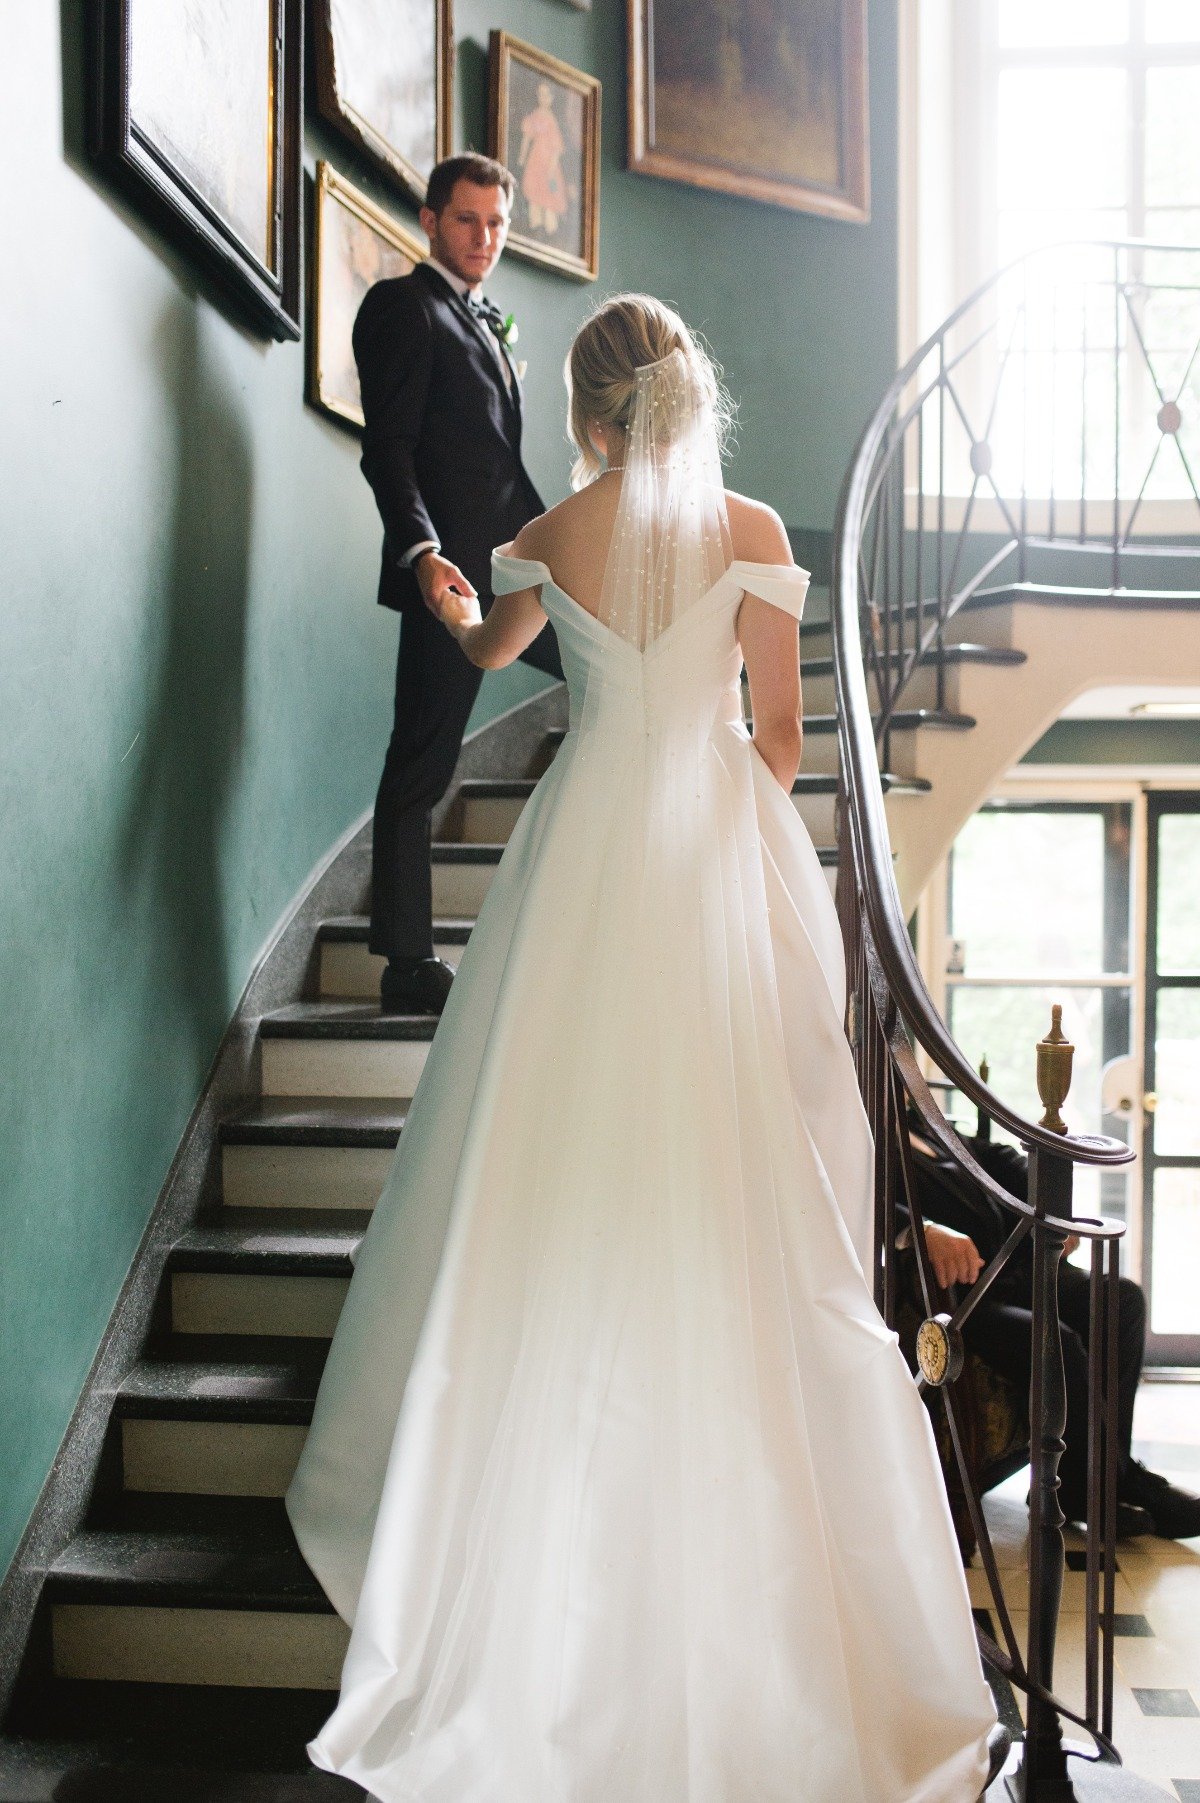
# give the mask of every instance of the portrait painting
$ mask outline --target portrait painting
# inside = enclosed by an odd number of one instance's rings
[[[316,0],[315,41],[318,103],[321,113],[351,139],[383,171],[417,199],[423,200],[431,168],[451,151],[453,88],[453,0]]]
[[[97,0],[92,121],[92,153],[179,238],[194,247],[273,335],[299,337],[299,279],[301,10],[299,0]]]
[[[314,198],[314,223],[312,261],[309,397],[313,404],[360,430],[365,422],[351,336],[355,319],[367,290],[381,279],[408,275],[427,252],[415,236],[325,161],[319,162]]]
[[[869,218],[865,0],[703,0],[628,0],[629,166],[636,171],[854,222]]]
[[[516,183],[508,242],[508,249],[563,272],[586,279],[596,279],[598,268],[600,80],[500,31],[492,32],[490,53],[491,121],[489,149],[512,170]]]

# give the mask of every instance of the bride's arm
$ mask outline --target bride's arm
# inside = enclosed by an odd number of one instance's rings
[[[505,668],[520,656],[546,624],[547,617],[540,604],[541,584],[497,595],[484,620],[477,599],[450,593],[439,615],[442,622],[458,641],[468,659],[481,669]],[[500,548],[503,553],[518,558],[537,558],[537,520],[523,527],[511,544]]]
[[[795,618],[748,592],[743,598],[738,619],[738,634],[749,680],[754,744],[783,788],[790,792],[799,767],[802,748],[802,708],[799,663],[799,638]]]
[[[802,708],[799,641],[796,617],[747,591],[739,609],[737,630],[749,682],[754,744],[783,788],[790,791],[799,767],[802,748]],[[772,509],[739,496],[731,496],[730,516],[735,538],[735,555],[756,564],[795,567],[784,524]]]
[[[508,666],[525,651],[545,625],[548,617],[540,606],[540,585],[497,596],[484,620],[477,599],[451,595],[439,617],[459,643],[468,659],[480,669],[496,669]]]

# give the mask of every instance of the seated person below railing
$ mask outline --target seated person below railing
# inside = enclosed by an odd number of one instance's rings
[[[1131,1452],[1134,1402],[1142,1369],[1146,1323],[1145,1293],[1131,1278],[1119,1278],[1117,1441],[1118,1534],[1125,1538],[1145,1532],[1172,1539],[1200,1535],[1200,1500],[1148,1469]],[[926,1223],[926,1242],[933,1274],[942,1289],[972,1285],[1011,1232],[1015,1219],[915,1131],[911,1136],[919,1199]],[[1060,1467],[1060,1503],[1067,1520],[1083,1521],[1087,1514],[1088,1331],[1089,1277],[1065,1258],[1060,1266],[1058,1288],[1067,1402],[1065,1450]],[[964,1347],[1027,1395],[1031,1376],[1032,1238],[1027,1238],[963,1328]],[[1027,1195],[1027,1158],[1017,1147],[976,1137],[963,1141],[978,1164],[1006,1190],[1023,1201]],[[1068,1253],[1079,1242],[1067,1241]],[[898,1220],[908,1214],[901,1205]]]

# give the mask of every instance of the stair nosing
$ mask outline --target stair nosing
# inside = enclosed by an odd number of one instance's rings
[[[395,1150],[407,1117],[407,1106],[390,1098],[266,1098],[223,1119],[219,1122],[219,1136],[222,1146],[239,1146]],[[354,1120],[356,1102],[361,1119]]]
[[[243,1613],[334,1614],[333,1608],[295,1546],[282,1539],[274,1545],[247,1548],[244,1539],[212,1533],[124,1531],[86,1528],[77,1533],[46,1571],[46,1591],[49,1602],[135,1607],[230,1609]],[[219,1574],[187,1575],[188,1553],[195,1559],[227,1550],[231,1555],[242,1549],[248,1563],[258,1555],[265,1560],[276,1559],[281,1570],[272,1582],[253,1590],[235,1575],[223,1582]],[[143,1555],[154,1550],[162,1562],[163,1576],[138,1575],[135,1570],[101,1569],[99,1553],[107,1544],[111,1557],[136,1557],[139,1542]],[[93,1569],[87,1567],[87,1553],[93,1554]]]
[[[380,1013],[378,1003],[333,1001],[298,1002],[266,1014],[259,1021],[259,1034],[265,1038],[320,1040],[426,1041],[433,1039],[439,1018],[431,1014],[385,1015]]]

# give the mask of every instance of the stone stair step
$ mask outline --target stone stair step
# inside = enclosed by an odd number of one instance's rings
[[[86,1680],[329,1689],[336,1685],[348,1635],[300,1554],[282,1508],[216,1505],[202,1495],[175,1498],[171,1507],[147,1507],[115,1525],[87,1525],[49,1567],[45,1592],[50,1608],[53,1669],[58,1677]]]
[[[369,1221],[369,1216],[345,1211],[279,1210],[228,1207],[201,1217],[173,1246],[167,1263],[172,1273],[314,1275],[351,1275],[353,1254]]]
[[[120,1421],[121,1478],[126,1491],[142,1494],[205,1494],[213,1496],[267,1498],[285,1495],[307,1438],[311,1404],[302,1422],[268,1420],[185,1417],[129,1417]]]
[[[69,1797],[79,1803],[225,1803],[362,1803],[367,1793],[344,1779],[312,1769],[308,1773],[216,1772],[203,1766],[185,1767],[167,1760],[144,1761],[139,1749],[98,1739],[93,1742],[29,1741],[0,1737],[0,1803],[62,1803]]]
[[[998,647],[965,641],[946,645],[943,654],[943,661],[950,666],[969,664],[1004,666],[1019,666],[1027,661],[1025,652],[1009,647]],[[801,667],[804,677],[831,676],[835,667],[832,655],[802,659]],[[938,660],[936,653],[931,651],[920,660],[922,666],[936,667]],[[888,654],[887,661],[894,665],[909,654],[894,650]],[[885,661],[881,650],[880,661]]]
[[[361,944],[357,933],[348,938],[344,930],[348,921],[356,925],[362,916],[332,918],[322,922],[318,930],[318,990],[321,997],[332,998],[377,997],[385,959],[367,951],[364,937]],[[456,968],[473,924],[473,918],[441,918],[433,920],[434,954]]]
[[[329,1343],[310,1336],[256,1336],[248,1345],[246,1335],[172,1335],[164,1337],[150,1355],[140,1360],[125,1377],[114,1398],[114,1413],[119,1421],[140,1420],[207,1421],[302,1424],[309,1422]]]
[[[386,1098],[330,1097],[303,1099],[268,1097],[220,1123],[223,1196],[226,1206],[258,1208],[372,1210],[383,1188],[405,1118],[405,1107]],[[368,922],[361,918],[363,955]],[[348,941],[345,949],[358,949]]]
[[[225,1118],[219,1127],[223,1145],[347,1149],[361,1148],[394,1150],[404,1124],[406,1109],[386,1097],[316,1097],[309,1099],[265,1098]],[[365,942],[368,928],[366,916],[342,923],[353,926]]]
[[[460,784],[456,798],[456,814],[460,824],[460,838],[466,843],[507,842],[525,804],[536,786],[535,777],[514,779],[467,779]]]
[[[269,1097],[390,1097],[403,1102],[414,1093],[438,1019],[430,1014],[381,1016],[377,1002],[318,1001],[293,1004],[264,1017],[260,1025],[263,1094]]]
[[[281,1506],[272,1515],[216,1513],[205,1507],[210,1498],[187,1498],[190,1520],[179,1510],[175,1520],[126,1529],[87,1527],[80,1531],[48,1569],[45,1591],[52,1604],[87,1604],[290,1611],[330,1614],[333,1610],[300,1554]]]
[[[311,1768],[304,1749],[336,1704],[336,1691],[94,1681],[44,1676],[19,1691],[0,1748],[0,1803],[131,1803],[294,1803],[350,1803],[365,1796],[359,1787]]]
[[[171,1322],[175,1333],[331,1337],[353,1270],[352,1256],[369,1221],[369,1214],[339,1210],[226,1209],[197,1223],[172,1249],[168,1261]]]
[[[483,902],[504,849],[502,842],[464,844],[452,841],[434,841],[431,850],[433,907],[435,916],[474,919]]]

